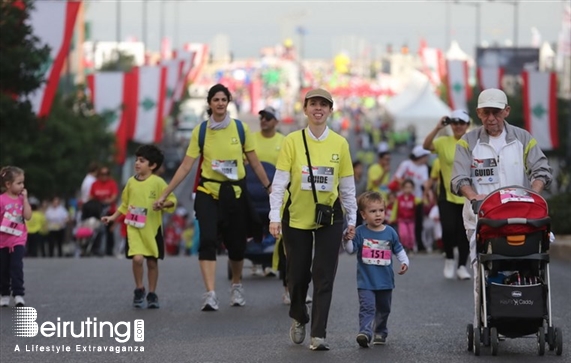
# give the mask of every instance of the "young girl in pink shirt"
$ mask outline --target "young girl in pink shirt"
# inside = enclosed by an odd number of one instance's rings
[[[24,220],[30,220],[32,212],[28,199],[27,191],[24,187],[24,170],[13,166],[7,166],[0,169],[0,190],[3,192],[0,197],[0,307],[7,307],[10,303],[10,295],[14,296],[14,306],[25,306],[24,295],[23,260],[26,251],[27,229]]]

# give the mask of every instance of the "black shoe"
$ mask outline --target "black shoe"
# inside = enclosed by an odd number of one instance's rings
[[[386,343],[386,337],[381,335],[375,335],[373,342],[374,345],[385,345]]]
[[[368,336],[364,333],[359,333],[356,338],[356,340],[360,347],[367,348],[369,347],[370,340]]]
[[[155,309],[159,308],[159,300],[157,294],[153,292],[149,292],[147,295],[146,300],[147,298],[147,308],[151,309]]]
[[[144,288],[136,288],[134,291],[134,293],[133,306],[137,308],[141,308],[143,307],[146,294]]]

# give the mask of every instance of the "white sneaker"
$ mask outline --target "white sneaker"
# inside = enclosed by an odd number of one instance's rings
[[[1,296],[0,299],[0,307],[8,307],[10,303],[10,297],[9,295],[7,296]]]
[[[231,288],[231,306],[244,306],[245,304],[244,291],[242,285],[243,284],[233,284]]]
[[[25,302],[23,297],[19,295],[14,297],[14,303],[16,307],[23,307],[25,306]]]
[[[313,302],[311,301],[313,301],[311,296],[309,295],[306,296],[306,301],[304,301],[308,304]]]
[[[291,301],[290,297],[289,292],[284,292],[284,294],[282,296],[282,300],[284,305],[291,305]]]
[[[454,277],[455,263],[454,259],[445,259],[444,273],[444,277],[447,279],[453,279]]]
[[[203,298],[203,304],[201,310],[204,311],[216,311],[219,309],[218,304],[218,300],[214,291],[212,291],[204,293]]]
[[[470,280],[471,278],[471,276],[465,266],[460,266],[457,270],[457,275],[458,279],[463,280]]]

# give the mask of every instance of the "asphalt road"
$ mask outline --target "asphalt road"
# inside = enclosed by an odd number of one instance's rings
[[[499,357],[491,357],[489,349],[483,348],[482,356],[476,357],[466,351],[465,326],[471,320],[472,304],[472,281],[443,280],[442,273],[443,261],[440,255],[411,256],[411,270],[403,276],[397,276],[389,325],[390,333],[387,345],[368,349],[359,348],[355,341],[358,330],[358,306],[356,290],[354,256],[341,255],[330,316],[327,337],[332,349],[327,352],[315,352],[308,349],[309,340],[300,346],[290,343],[288,309],[281,301],[282,287],[278,279],[250,275],[249,260],[243,273],[247,302],[245,307],[229,307],[229,282],[226,275],[226,257],[221,255],[217,270],[217,292],[220,299],[220,310],[216,312],[200,312],[200,306],[203,287],[196,257],[171,257],[160,263],[159,295],[162,307],[157,310],[138,310],[131,307],[133,287],[130,261],[112,258],[64,259],[31,259],[25,261],[26,305],[37,309],[37,323],[73,321],[77,325],[86,320],[108,321],[114,325],[121,321],[127,321],[133,331],[134,319],[144,319],[144,342],[136,343],[132,334],[126,343],[121,344],[108,334],[103,338],[46,337],[15,337],[13,308],[3,308],[0,312],[0,362],[202,362],[379,362],[498,362],[568,362],[571,331],[571,288],[569,281],[571,266],[562,261],[551,263],[553,324],[562,327],[564,334],[564,352],[561,358],[548,351],[545,357],[538,357],[535,338],[523,338],[500,342]],[[82,347],[113,346],[143,346],[145,353],[76,352],[76,344]],[[71,352],[58,353],[25,351],[36,346],[70,346]],[[118,326],[121,334],[125,332],[125,326]]]

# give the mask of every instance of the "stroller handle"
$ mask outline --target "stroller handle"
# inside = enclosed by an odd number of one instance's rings
[[[551,217],[544,217],[546,218],[534,219],[520,218],[494,219],[482,218],[478,219],[478,223],[477,230],[482,225],[486,225],[495,228],[499,228],[508,225],[520,224],[529,225],[538,228],[549,225],[551,221]]]

